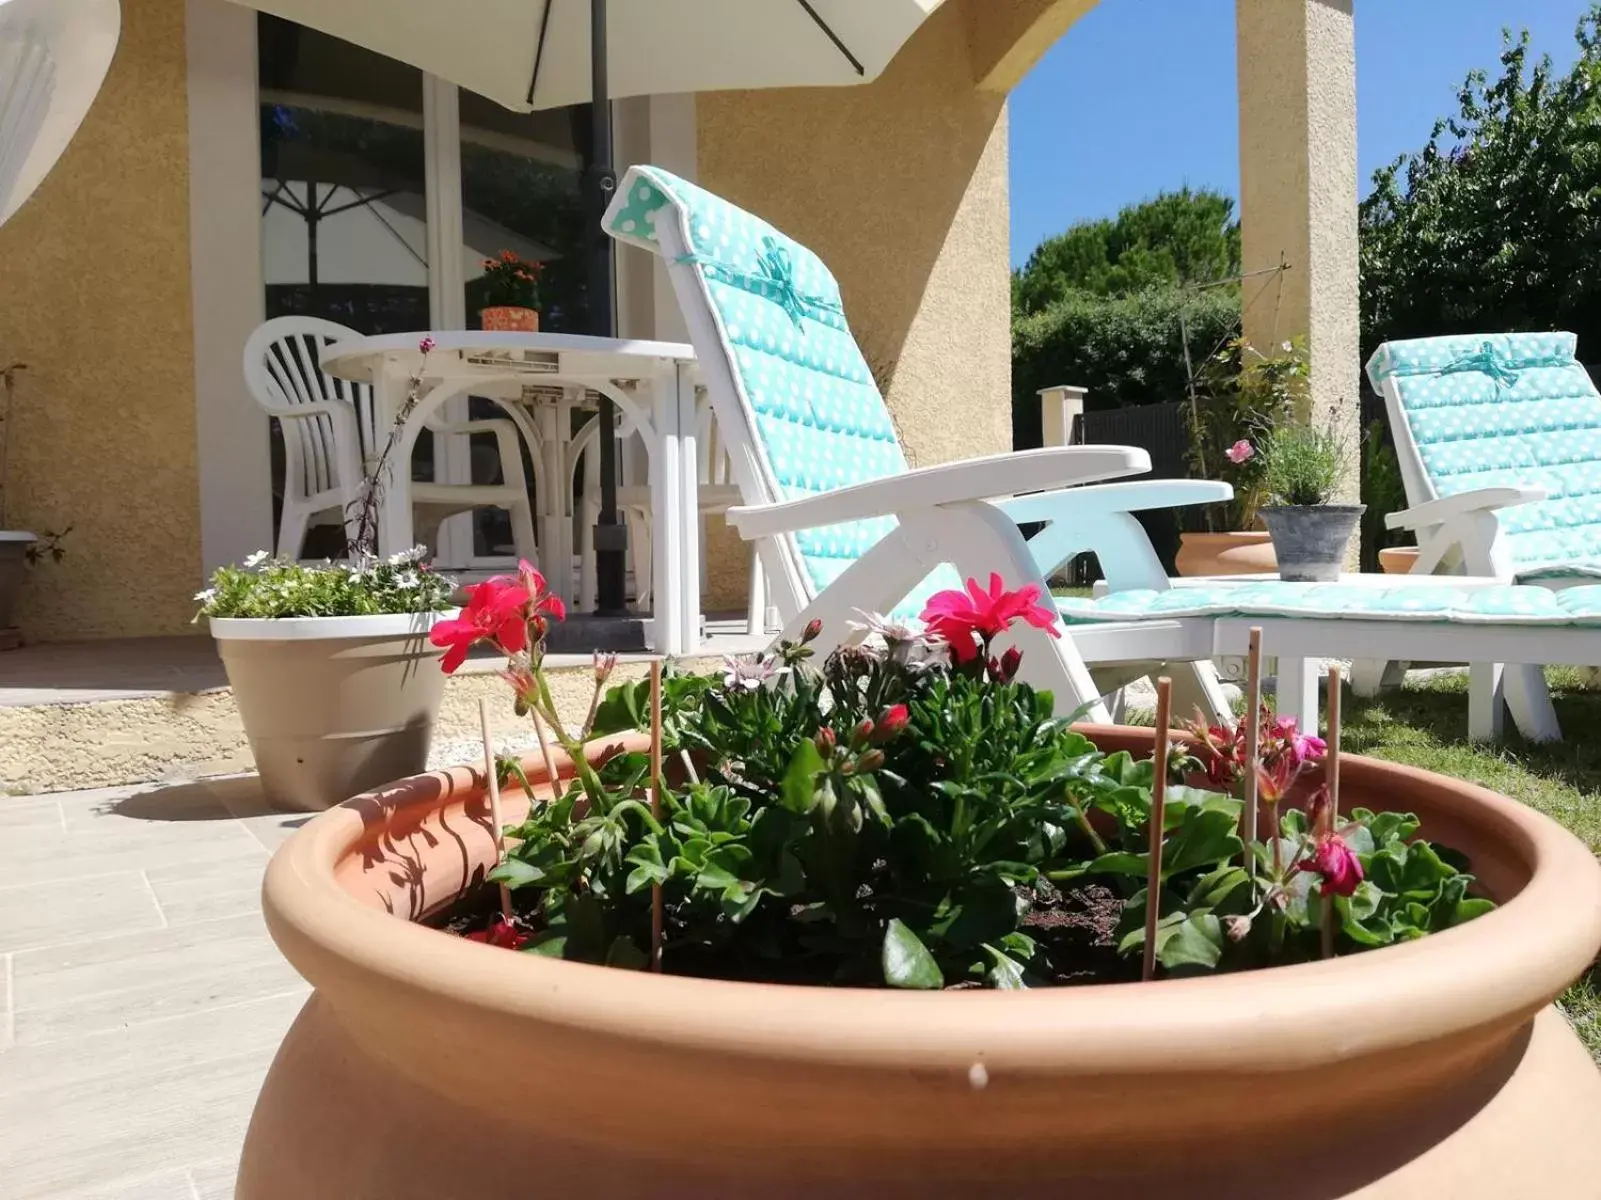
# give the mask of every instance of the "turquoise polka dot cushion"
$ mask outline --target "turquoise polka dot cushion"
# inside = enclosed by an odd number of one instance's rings
[[[1575,356],[1576,338],[1569,332],[1438,337],[1385,343],[1366,367],[1376,389],[1392,382],[1426,477],[1437,498],[1494,486],[1537,486],[1549,492],[1547,500],[1502,509],[1499,516],[1520,580],[1601,575],[1601,396]]]
[[[1601,584],[1557,590],[1520,584],[1465,590],[1446,586],[1377,588],[1352,585],[1267,581],[1153,590],[1141,589],[1116,592],[1095,599],[1059,598],[1058,608],[1067,624],[1182,617],[1345,618],[1468,624],[1578,626],[1601,628]]]
[[[608,214],[607,231],[616,238],[661,254],[657,222],[675,219],[691,251],[686,260],[701,274],[731,371],[776,502],[793,500],[904,472],[908,468],[889,412],[843,315],[838,284],[819,257],[769,224],[718,197],[657,167],[635,167],[627,173]],[[881,518],[800,531],[792,543],[815,596],[896,526],[893,518]],[[941,569],[896,608],[897,615],[915,615],[931,592],[961,585],[954,572]]]

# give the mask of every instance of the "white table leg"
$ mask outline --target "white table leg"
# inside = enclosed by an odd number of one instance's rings
[[[679,390],[674,372],[659,373],[651,382],[655,448],[650,465],[650,484],[652,492],[652,595],[654,652],[668,657],[684,654],[682,605],[687,581],[684,574],[684,523],[680,509],[683,494],[681,445],[682,437]]]
[[[561,405],[542,402],[532,407],[540,444],[540,469],[547,481],[544,490],[545,502],[537,516],[541,571],[551,592],[569,603],[574,599],[571,584],[570,561],[564,565],[562,561],[563,539],[561,526],[567,507],[563,500],[565,472],[565,448],[560,429]]]
[[[379,487],[377,553],[385,558],[415,545],[410,494],[412,438],[402,434]],[[396,415],[405,401],[409,387],[409,376],[390,368],[379,371],[373,390],[375,436],[378,444],[371,449],[375,456],[381,454],[392,432]],[[420,420],[414,413],[411,421]]]
[[[681,591],[680,617],[682,631],[681,654],[691,655],[700,650],[702,527],[698,497],[699,473],[697,435],[698,427],[695,387],[688,368],[680,363],[673,371],[672,385],[676,398],[679,431],[681,552],[682,562],[680,569]]]

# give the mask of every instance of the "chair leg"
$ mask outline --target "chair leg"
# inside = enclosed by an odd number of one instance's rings
[[[1537,664],[1509,664],[1504,668],[1503,685],[1506,702],[1513,720],[1524,737],[1531,742],[1550,742],[1562,740],[1561,729],[1552,704],[1541,666]]]
[[[1231,706],[1219,680],[1216,669],[1210,661],[1172,662],[1166,665],[1166,672],[1173,683],[1172,704],[1174,715],[1187,720],[1191,713],[1198,709],[1209,723],[1219,725],[1232,724],[1233,716]]]
[[[595,610],[598,600],[598,565],[594,542],[594,527],[598,520],[598,505],[591,502],[586,494],[581,507],[581,517],[579,533],[579,565],[578,604],[581,612],[591,612]]]
[[[747,614],[747,635],[758,636],[765,634],[767,627],[767,596],[766,578],[759,550],[759,542],[752,541],[751,551]]]
[[[1505,684],[1507,671],[1502,663],[1475,663],[1470,665],[1469,710],[1469,741],[1496,742],[1503,738],[1506,707]]]
[[[301,506],[286,502],[283,507],[277,541],[276,555],[296,559],[301,556],[308,530],[311,513]]]
[[[531,506],[527,499],[511,505],[508,511],[510,519],[514,545],[520,558],[525,559],[539,568],[540,559],[535,536]],[[572,597],[563,597],[565,601]]]
[[[1275,708],[1277,715],[1295,718],[1300,729],[1311,733],[1320,729],[1318,682],[1319,677],[1316,660],[1281,655],[1277,657]]]
[[[1351,687],[1354,695],[1365,698],[1376,697],[1386,685],[1387,678],[1391,673],[1391,668],[1396,665],[1382,660],[1366,659],[1358,659],[1353,661],[1350,674]]]

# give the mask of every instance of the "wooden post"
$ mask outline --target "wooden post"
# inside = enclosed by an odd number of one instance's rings
[[[650,806],[653,817],[660,821],[663,813],[660,792],[663,767],[662,692],[662,662],[658,659],[651,662],[650,673],[651,739],[650,748]],[[662,949],[664,926],[664,904],[661,883],[652,886],[652,923],[650,961],[651,970],[660,974],[662,967]]]
[[[492,741],[490,721],[486,699],[481,698],[479,704],[485,766],[493,833],[497,854],[497,865],[505,857],[504,824],[500,802],[497,765]],[[502,881],[499,885],[499,897],[503,918],[509,922],[513,920],[513,911],[509,887]]]
[[[1142,980],[1147,981],[1154,979],[1156,964],[1156,938],[1160,912],[1160,892],[1168,761],[1168,743],[1171,714],[1171,680],[1163,675],[1156,682],[1156,721],[1155,764],[1149,825],[1149,858],[1146,909],[1146,920]]]
[[[1247,662],[1246,701],[1246,756],[1244,785],[1245,867],[1253,880],[1257,871],[1254,845],[1258,838],[1258,763],[1260,731],[1262,644],[1262,627],[1250,627]],[[1277,837],[1278,830],[1270,830],[1270,836]]]
[[[1328,677],[1327,753],[1325,763],[1325,775],[1328,792],[1328,801],[1324,813],[1324,835],[1335,836],[1338,829],[1339,808],[1341,713],[1341,673],[1339,665],[1330,665]],[[1325,891],[1321,898],[1321,946],[1323,958],[1334,958],[1334,916],[1333,897]]]
[[[537,708],[530,707],[529,711],[545,765],[552,798],[558,794],[559,786],[558,774],[547,732],[542,719]],[[532,802],[534,797],[530,796]]]

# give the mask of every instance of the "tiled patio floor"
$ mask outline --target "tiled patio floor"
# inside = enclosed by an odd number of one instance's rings
[[[269,940],[259,910],[258,887],[270,850],[308,818],[265,810],[252,777],[0,800],[0,1191],[4,1200],[229,1200],[241,1142],[256,1094],[278,1043],[310,991]]]

